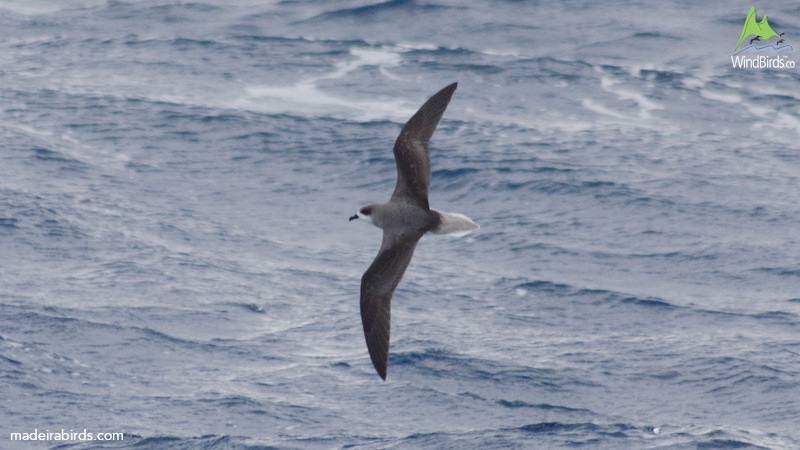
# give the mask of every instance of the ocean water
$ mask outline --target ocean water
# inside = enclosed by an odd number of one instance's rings
[[[795,449],[800,440],[800,69],[740,69],[731,60],[750,2],[547,2],[363,1],[27,1],[0,3],[0,448],[293,449],[555,449]],[[432,142],[431,206],[468,215],[483,227],[466,238],[424,237],[394,298],[391,356],[386,383],[373,370],[364,344],[358,302],[360,278],[380,246],[380,230],[348,219],[362,204],[387,200],[396,182],[392,146],[401,126],[428,97],[455,80],[460,84]],[[786,61],[800,60],[800,8],[775,2],[755,6],[796,50],[781,52]],[[13,441],[12,433],[63,432],[69,440]]]

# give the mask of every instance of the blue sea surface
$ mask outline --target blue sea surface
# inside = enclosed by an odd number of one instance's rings
[[[179,1],[21,0],[0,3],[0,448],[117,449],[798,449],[800,436],[800,69],[736,69],[730,63],[749,2],[459,2],[448,0]],[[397,176],[391,147],[402,125],[428,97],[455,80],[460,84],[432,140],[431,207],[466,214],[483,227],[466,238],[424,237],[393,299],[391,355],[386,383],[376,375],[366,351],[359,313],[359,280],[380,247],[381,230],[347,219],[363,204],[388,200]],[[771,3],[756,7],[791,46],[800,34],[800,10],[796,5]],[[91,432],[94,439],[15,441],[14,433]],[[781,53],[800,61],[800,50]]]

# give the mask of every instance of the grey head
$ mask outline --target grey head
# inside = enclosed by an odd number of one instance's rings
[[[372,205],[367,205],[360,208],[359,209],[356,214],[350,217],[349,220],[350,221],[358,219],[364,220],[366,222],[377,226],[374,220],[373,212],[381,207],[377,204],[370,204]]]
[[[454,83],[437,92],[419,109],[403,127],[394,145],[394,153],[397,170],[397,182],[390,200],[384,204],[372,204],[361,207],[350,220],[360,219],[383,229],[383,240],[377,256],[362,277],[360,304],[363,329],[371,360],[378,374],[385,380],[387,375],[390,335],[390,307],[393,294],[409,264],[418,241],[426,232],[437,229],[441,222],[441,214],[430,209],[428,199],[431,177],[430,146],[429,142],[458,85]]]

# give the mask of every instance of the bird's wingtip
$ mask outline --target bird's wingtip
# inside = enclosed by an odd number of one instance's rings
[[[373,364],[374,367],[377,373],[383,381],[386,381],[387,373],[387,367],[380,367],[377,365]]]

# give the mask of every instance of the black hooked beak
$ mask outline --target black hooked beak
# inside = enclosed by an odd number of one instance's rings
[[[358,219],[358,215],[356,214],[349,218],[349,222],[350,221],[357,219]]]

